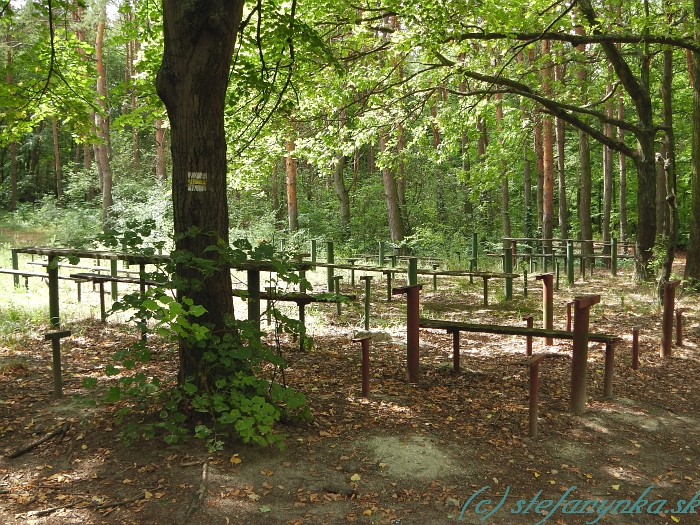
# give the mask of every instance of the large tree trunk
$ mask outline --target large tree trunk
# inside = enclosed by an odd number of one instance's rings
[[[175,251],[192,253],[195,257],[217,260],[217,251],[205,251],[209,246],[221,243],[227,247],[229,243],[229,227],[226,184],[227,163],[224,124],[225,99],[233,50],[242,14],[243,0],[163,0],[164,53],[156,84],[158,94],[165,104],[171,125],[172,181],[174,228],[177,237]],[[177,264],[177,275],[192,284],[179,292],[205,308],[206,312],[197,322],[212,324],[214,332],[221,332],[225,326],[225,319],[233,314],[231,277],[228,264],[222,263],[220,270],[206,277],[204,284],[195,284],[204,278],[199,270],[185,264]],[[190,376],[203,387],[209,378],[203,377],[203,354],[206,348],[198,348],[182,340],[180,344],[180,362],[179,379],[181,383]],[[194,227],[202,233],[180,236]]]
[[[678,213],[676,197],[675,148],[675,138],[673,128],[672,97],[673,50],[669,49],[663,52],[662,96],[667,156],[664,160],[661,156],[659,160],[663,162],[664,170],[666,176],[665,185],[667,195],[665,200],[668,208],[668,233],[665,252],[658,284],[658,294],[660,305],[663,299],[663,284],[671,279],[673,263],[678,239]]]
[[[687,249],[686,265],[684,274],[684,278],[697,284],[700,279],[700,53],[692,52],[692,81],[693,97],[691,155],[691,204],[689,241]],[[695,23],[694,38],[696,44],[700,44],[700,0],[693,0],[693,14]]]
[[[382,170],[382,176],[386,203],[388,215],[388,220],[391,238],[392,242],[396,243],[402,241],[405,235],[405,231],[403,222],[398,203],[398,194],[395,177],[391,169],[385,166]],[[388,140],[386,131],[381,131],[379,139],[379,146],[381,153],[386,150]]]

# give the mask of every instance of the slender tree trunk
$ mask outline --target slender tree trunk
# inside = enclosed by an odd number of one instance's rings
[[[511,229],[509,209],[509,184],[507,167],[504,161],[501,161],[500,173],[501,179],[501,212],[503,235],[505,237],[511,237]],[[496,106],[496,125],[499,136],[499,145],[503,148],[503,139],[501,135],[502,131],[503,110],[502,101],[502,94],[495,94]]]
[[[112,189],[112,173],[110,164],[108,148],[109,134],[106,100],[107,95],[105,66],[103,58],[103,47],[106,13],[106,8],[103,7],[98,24],[95,49],[97,76],[97,93],[100,98],[99,103],[101,107],[101,112],[95,112],[95,126],[100,143],[94,144],[95,155],[101,177],[102,199],[102,227],[105,231],[109,227],[110,217],[110,209],[113,204]]]
[[[286,158],[286,176],[288,229],[292,232],[298,230],[298,209],[297,186],[297,162],[294,156],[295,146],[295,140],[292,138],[287,141],[287,148],[288,154]]]
[[[538,228],[541,228],[543,224],[543,199],[544,177],[544,160],[543,137],[543,126],[542,119],[540,112],[536,110],[534,134],[534,146],[536,157],[537,176],[536,187],[537,223]]]
[[[554,204],[554,160],[553,156],[554,146],[554,134],[552,117],[545,116],[542,123],[543,129],[543,205],[542,238],[546,239],[545,244],[549,253],[551,250],[551,240],[553,236]],[[541,43],[543,56],[547,57],[547,61],[542,71],[542,77],[543,91],[547,97],[552,97],[552,92],[551,82],[552,78],[552,63],[549,57],[551,53],[550,41],[542,39]]]
[[[165,138],[166,130],[163,126],[164,123],[162,119],[158,119],[155,123],[156,160],[156,177],[161,180],[166,180],[167,178],[166,160],[165,149]]]
[[[344,172],[346,163],[346,159],[345,155],[339,154],[336,158],[336,162],[333,171],[334,188],[339,201],[340,211],[340,219],[341,229],[344,241],[349,238],[350,230],[350,204],[349,193],[344,181]]]
[[[392,242],[397,243],[404,239],[405,233],[404,226],[398,203],[398,194],[395,177],[390,168],[384,167],[382,170],[382,175],[386,205],[387,207],[389,228]],[[381,131],[379,139],[379,146],[381,153],[386,151],[388,139],[386,131]]]
[[[619,220],[620,228],[619,233],[621,243],[626,243],[627,239],[627,176],[626,157],[623,153],[619,153]],[[621,92],[618,97],[618,120],[624,120],[624,97]],[[618,128],[617,133],[618,142],[625,143],[625,133],[622,128]],[[625,244],[625,253],[627,252],[627,248]]]
[[[176,270],[178,277],[192,284],[187,288],[178,290],[179,299],[186,295],[207,312],[196,320],[201,324],[209,324],[214,332],[221,334],[225,328],[225,320],[233,315],[233,303],[231,299],[231,278],[228,263],[219,261],[218,253],[207,249],[213,245],[229,246],[229,227],[226,184],[227,161],[224,122],[225,101],[234,46],[243,11],[243,0],[163,0],[164,56],[157,78],[156,88],[168,111],[173,169],[172,178],[174,231],[177,237],[175,251],[210,260],[221,269],[205,277],[198,269],[183,263],[177,265]],[[212,378],[205,375],[204,349],[182,339],[180,343],[180,362],[179,379],[181,383],[190,377],[204,389]],[[180,236],[193,228],[202,233]]]
[[[559,228],[560,234],[563,239],[569,238],[567,191],[565,164],[565,122],[560,118],[555,118],[555,124],[557,151],[558,196],[558,202]],[[562,64],[558,64],[554,69],[555,79],[559,85],[564,83],[565,77]]]
[[[588,136],[585,132],[579,130],[578,134],[579,138],[579,153],[580,173],[578,213],[580,229],[580,240],[592,242],[583,242],[581,248],[582,254],[591,254],[593,250],[592,244],[593,228],[591,214],[592,184],[591,161],[590,148]],[[580,89],[584,92],[587,79],[587,71],[586,66],[582,64],[577,69],[576,75]],[[581,45],[576,48],[582,56],[581,62],[585,61],[586,45]],[[575,28],[576,34],[581,35],[585,34],[585,30],[581,25]]]
[[[602,235],[602,240],[606,243],[610,242],[611,234],[611,218],[612,206],[613,184],[613,152],[608,146],[603,146],[603,177],[604,181],[603,185],[604,203]],[[613,118],[614,108],[614,103],[611,96],[605,105],[605,113],[609,118]],[[604,124],[604,134],[612,139],[613,137],[613,126],[610,124]],[[606,94],[610,94],[613,88],[612,84],[608,84]],[[604,252],[609,254],[609,246],[605,246]]]
[[[14,140],[9,143],[10,157],[10,171],[11,187],[9,207],[9,211],[14,211],[16,208],[18,197],[17,163],[16,148],[16,143]],[[6,37],[7,47],[7,84],[10,85],[13,83],[12,70],[12,41],[10,33],[8,32]]]
[[[668,209],[666,203],[666,177],[664,168],[664,164],[661,162],[656,164],[656,192],[655,207],[657,227],[657,238],[659,243],[664,243],[668,236]],[[667,158],[667,149],[665,141],[660,143],[658,148],[659,154],[662,158]]]
[[[60,201],[62,197],[61,178],[61,172],[60,153],[58,131],[58,123],[56,118],[52,118],[53,149],[54,155],[54,170],[55,184],[54,186],[56,199]]]

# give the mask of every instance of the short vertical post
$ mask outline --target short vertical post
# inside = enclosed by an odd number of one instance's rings
[[[617,238],[612,237],[611,242],[611,272],[612,276],[616,276],[617,272],[617,268],[618,260],[617,262],[618,252],[618,248],[617,244],[618,242]]]
[[[419,382],[419,314],[420,292],[422,285],[402,287],[393,289],[393,294],[407,294],[407,378],[409,383],[416,384]]]
[[[60,328],[59,298],[58,259],[56,256],[49,256],[48,259],[47,271],[48,275],[50,324],[54,328]]]
[[[433,291],[436,292],[437,290],[437,275],[434,273],[432,277]],[[437,272],[437,268],[440,266],[437,264],[432,264],[433,272]]]
[[[391,261],[391,267],[394,268],[397,266],[397,261],[398,257],[396,254],[392,254],[390,257]]]
[[[609,342],[606,345],[605,363],[604,384],[604,398],[611,398],[613,394],[613,386],[614,364],[614,344]]]
[[[542,297],[543,303],[543,328],[550,330],[553,330],[553,275],[550,273],[535,276],[537,280],[541,280],[543,285],[542,291],[543,291]],[[545,344],[550,347],[553,343],[553,338],[549,337],[545,339]]]
[[[639,366],[639,332],[642,327],[641,325],[633,327],[632,359],[632,369],[637,370]]]
[[[470,274],[469,276],[470,284],[473,284],[473,273],[475,272],[476,268],[476,259],[472,258],[469,262],[469,268]]]
[[[306,291],[306,286],[304,282],[306,279],[306,270],[300,269],[299,272],[300,283],[299,284],[299,289],[300,293],[305,293]]]
[[[570,398],[570,412],[574,414],[580,414],[585,412],[586,396],[587,362],[588,350],[588,335],[590,316],[590,307],[600,302],[600,295],[592,295],[574,299],[574,318],[571,393]]]
[[[360,281],[365,281],[365,290],[364,307],[365,311],[364,328],[365,330],[369,330],[369,323],[371,300],[371,284],[372,276],[367,275],[360,277]]]
[[[15,249],[11,249],[12,266],[13,270],[17,271],[19,270],[18,255],[18,254]],[[19,286],[19,276],[20,275],[16,274],[13,277],[14,284],[15,288]]]
[[[58,398],[62,397],[61,359],[60,352],[60,339],[71,335],[70,331],[66,330],[64,331],[50,332],[45,334],[45,340],[50,340],[52,345],[52,350],[53,358],[52,362],[54,386],[54,396]]]
[[[567,276],[567,282],[569,286],[574,285],[574,248],[572,239],[567,241],[566,252]]]
[[[503,248],[504,256],[504,273],[508,274],[512,274],[513,270],[513,257],[512,248]],[[504,280],[505,280],[505,300],[512,300],[513,296],[513,278],[510,276],[506,276]]]
[[[528,273],[527,268],[523,267],[523,295],[524,297],[528,297]]]
[[[115,303],[118,299],[118,290],[117,281],[113,281],[111,284],[111,301]],[[113,277],[117,277],[118,273],[117,268],[117,259],[110,259],[110,275]]]
[[[663,301],[662,330],[660,356],[663,358],[670,356],[672,352],[672,342],[673,320],[675,301],[675,289],[681,282],[677,280],[675,281],[665,282],[663,286]]]
[[[362,365],[361,369],[362,383],[362,397],[368,399],[370,391],[369,372],[370,367],[369,352],[370,337],[367,336],[359,338],[353,339],[353,342],[360,342],[362,351]]]
[[[471,258],[474,263],[474,268],[470,271],[475,271],[478,267],[478,235],[475,231],[472,234],[472,247]]]
[[[387,301],[391,303],[392,297],[392,282],[393,272],[391,271],[384,271],[386,272],[382,272],[386,275],[387,287]]]
[[[385,262],[385,249],[384,242],[380,240],[379,245],[379,250],[378,263],[380,267],[384,266]]]
[[[454,329],[452,332],[453,340],[453,369],[455,373],[460,373],[460,333],[458,329]]]
[[[408,286],[412,286],[418,284],[417,280],[417,261],[418,261],[417,257],[410,257],[408,260],[407,283]]]
[[[571,331],[572,325],[572,307],[574,303],[571,301],[567,303],[567,312],[566,327],[566,331]]]
[[[101,322],[104,324],[106,321],[106,309],[105,300],[104,281],[99,280],[99,284],[100,302]]]
[[[683,346],[683,334],[682,315],[686,308],[676,308],[676,345],[680,347]]]
[[[306,334],[305,319],[305,307],[307,303],[303,301],[297,302],[299,313],[299,321],[301,325],[301,331],[299,335],[300,337],[300,351],[304,353],[304,346]]]
[[[317,240],[313,238],[310,242],[311,262],[315,263],[317,260]]]
[[[483,281],[483,302],[484,306],[488,306],[488,276],[485,275],[482,277]]]
[[[340,280],[343,279],[343,276],[336,276],[332,279],[334,279],[334,290],[336,294],[340,294]],[[336,297],[336,309],[337,315],[341,315],[341,302]]]
[[[543,354],[530,359],[529,364],[529,428],[528,435],[531,439],[537,437],[538,417],[538,394],[539,380],[538,375],[540,362],[546,357]]]
[[[533,343],[533,339],[532,335],[526,335],[526,356],[532,356]],[[533,328],[534,322],[533,315],[528,315],[522,318],[526,323],[527,328]]]
[[[145,280],[146,275],[145,272],[145,263],[140,261],[139,266],[139,281],[140,297],[142,301],[145,300],[146,287]],[[144,341],[146,340],[147,325],[147,320],[145,317],[140,320],[141,328],[141,340]]]
[[[354,268],[352,268],[351,267],[350,273],[351,273],[351,287],[355,288],[355,272]],[[350,266],[353,267],[356,261],[356,259],[352,258],[354,259],[347,259],[350,264]]]
[[[512,256],[512,267],[517,267],[517,241],[515,240],[511,240]]]
[[[327,290],[332,293],[334,289],[334,279],[333,281],[334,273],[334,268],[328,266],[327,271]],[[333,241],[327,241],[327,257],[326,262],[330,264],[334,264],[334,245]]]
[[[553,262],[555,269],[555,290],[557,291],[559,290],[560,280],[560,267],[559,262],[553,261]]]

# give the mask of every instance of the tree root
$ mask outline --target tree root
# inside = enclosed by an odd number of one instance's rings
[[[202,470],[202,478],[199,489],[195,495],[182,521],[182,525],[186,525],[189,521],[193,514],[197,511],[204,501],[207,490],[208,466],[208,462],[204,462]]]
[[[70,428],[71,424],[70,422],[66,422],[61,426],[57,428],[53,431],[40,439],[14,452],[6,457],[9,459],[13,459],[18,457],[40,445],[45,442],[59,435],[62,437],[67,431]]]

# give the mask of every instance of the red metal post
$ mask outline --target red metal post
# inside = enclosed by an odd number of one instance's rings
[[[538,415],[538,392],[539,382],[538,375],[540,362],[544,359],[545,355],[540,355],[533,358],[529,361],[529,430],[528,434],[531,439],[537,437]]]
[[[553,274],[548,273],[546,274],[541,274],[536,276],[536,280],[541,280],[543,285],[543,328],[553,330]],[[553,345],[553,338],[546,338],[544,343],[548,346]]]
[[[586,394],[587,364],[588,346],[588,333],[590,317],[590,307],[600,301],[600,295],[590,295],[592,296],[579,297],[574,299],[574,316],[573,339],[572,370],[570,405],[570,412],[574,414],[579,414],[585,412]]]
[[[361,369],[362,381],[362,397],[369,398],[370,387],[369,376],[370,365],[369,354],[369,350],[371,337],[369,336],[362,337],[353,339],[353,342],[360,342],[362,351],[362,365]]]
[[[683,308],[676,308],[676,345],[680,347],[683,345],[683,335],[682,316],[683,312],[687,309]]]
[[[633,333],[632,356],[632,369],[637,370],[639,366],[639,330],[643,327],[639,326],[635,326],[633,329]]]
[[[675,302],[675,288],[680,284],[679,280],[673,281],[665,282],[663,288],[663,303],[662,326],[662,331],[660,355],[663,358],[670,356],[672,352],[671,346],[672,344],[673,317]]]
[[[526,338],[526,356],[532,356],[533,341],[533,337],[529,334]],[[534,323],[532,315],[528,315],[522,318],[526,322],[527,328],[533,328]]]
[[[419,381],[419,314],[420,291],[423,285],[413,285],[411,286],[393,288],[393,294],[397,295],[406,293],[407,297],[407,379],[410,384],[417,384]]]
[[[604,397],[608,398],[612,397],[613,387],[614,363],[614,344],[610,343],[606,343],[605,367],[604,380]]]

